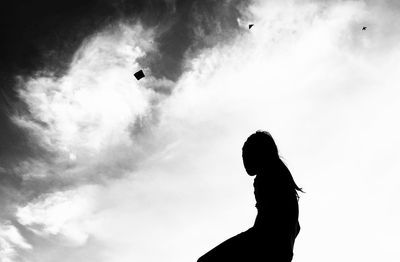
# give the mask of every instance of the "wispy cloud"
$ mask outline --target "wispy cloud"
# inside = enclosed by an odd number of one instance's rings
[[[23,225],[36,234],[42,237],[50,237],[55,236],[62,237],[63,242],[72,245],[84,245],[88,238],[90,226],[90,218],[95,210],[96,206],[93,202],[96,198],[96,193],[98,193],[98,188],[95,186],[83,186],[76,189],[41,195],[40,198],[22,207],[18,208],[16,215],[18,222]]]
[[[0,261],[5,262],[9,262],[14,261],[14,258],[18,256],[18,250],[32,249],[32,246],[26,241],[17,228],[9,223],[1,223],[0,226]]]

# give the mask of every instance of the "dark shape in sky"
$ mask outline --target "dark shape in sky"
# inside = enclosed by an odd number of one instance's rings
[[[362,30],[366,30],[368,28],[364,26],[363,28],[362,26]]]
[[[145,77],[145,75],[143,71],[141,70],[140,70],[135,73],[134,74],[134,75],[137,80],[141,80],[140,79]]]
[[[254,25],[255,24],[249,24],[249,29],[251,29]]]

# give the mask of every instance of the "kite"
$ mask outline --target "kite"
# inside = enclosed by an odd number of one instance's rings
[[[137,80],[141,80],[140,79],[145,77],[144,72],[141,70],[140,70],[135,73],[134,74],[134,75]]]

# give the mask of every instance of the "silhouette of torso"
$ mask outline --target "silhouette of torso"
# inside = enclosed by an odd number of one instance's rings
[[[258,213],[253,228],[255,232],[259,250],[270,250],[269,257],[274,257],[279,258],[286,257],[287,262],[291,260],[293,255],[293,248],[294,242],[300,230],[300,226],[298,222],[298,203],[295,191],[289,187],[289,183],[285,180],[285,176],[271,176],[267,174],[259,174],[254,180],[254,191]],[[271,182],[271,177],[274,179]]]

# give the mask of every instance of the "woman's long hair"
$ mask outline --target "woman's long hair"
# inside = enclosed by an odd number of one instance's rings
[[[280,158],[276,144],[273,139],[270,133],[262,130],[259,130],[254,133],[250,135],[244,144],[242,149],[243,153],[247,153],[253,155],[251,156],[254,160],[254,163],[261,166],[266,166],[279,174],[275,175],[283,175],[284,179],[288,185],[295,193],[297,198],[299,198],[298,191],[303,192],[302,188],[298,187],[293,178],[291,173],[285,164]]]

